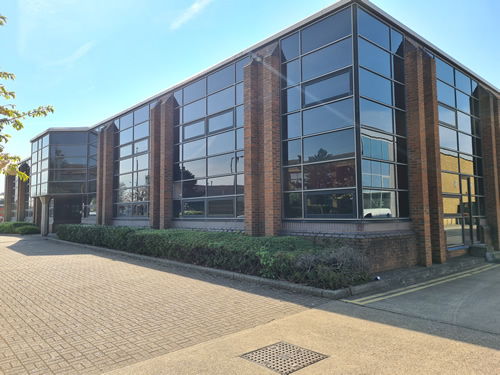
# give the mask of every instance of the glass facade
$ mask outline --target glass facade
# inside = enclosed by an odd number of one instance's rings
[[[444,224],[448,246],[450,247],[482,242],[479,229],[480,218],[485,217],[484,180],[483,167],[478,84],[468,76],[436,56],[437,89],[439,110],[439,130],[441,157],[441,170],[443,201],[445,219]]]
[[[150,197],[149,193],[150,177],[150,147],[149,143],[150,133],[150,110],[155,106],[156,102],[152,102],[122,116],[114,121],[115,134],[114,139],[114,163],[113,194],[113,216],[123,219],[146,219],[149,215],[149,203]]]
[[[283,191],[284,217],[291,219],[380,218],[409,217],[408,193],[408,172],[406,152],[406,125],[404,75],[404,56],[403,35],[361,9],[349,7],[308,26],[281,40],[281,86]],[[359,119],[354,115],[359,108]],[[352,26],[356,18],[357,28]]]
[[[243,68],[249,58],[244,58],[196,81],[175,92],[174,119],[174,187],[173,191],[174,205],[174,218],[179,219],[220,218],[242,218],[244,214],[244,137]]]

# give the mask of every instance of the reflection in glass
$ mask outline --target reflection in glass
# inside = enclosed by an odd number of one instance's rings
[[[149,105],[147,105],[135,111],[134,112],[134,124],[138,124],[143,122],[147,120],[149,120]]]
[[[215,200],[208,200],[207,205],[208,203],[208,215],[206,216],[213,217],[230,217],[234,216],[234,199],[219,199]]]
[[[212,178],[208,178],[207,189],[208,196],[231,195],[235,194],[235,175],[220,177]]]
[[[284,209],[286,218],[302,218],[302,193],[285,193],[284,196]]]
[[[234,169],[234,153],[230,153],[228,154],[222,155],[214,157],[208,158],[208,175],[211,176],[216,175],[227,174],[236,172]]]
[[[457,139],[457,132],[451,129],[447,128],[443,126],[440,126],[439,129],[440,142],[440,146],[454,150],[458,150]]]
[[[295,86],[295,87],[282,91],[282,109],[283,113],[291,112],[300,109],[300,94],[301,96],[300,86]]]
[[[304,150],[304,162],[309,163],[344,158],[349,158],[354,156],[354,132],[351,128],[347,130],[330,133],[312,137],[304,138],[303,142]]]
[[[363,99],[360,99],[360,105],[361,121],[362,125],[366,125],[391,133],[393,132],[393,113],[391,108]]]
[[[206,115],[206,102],[204,98],[200,100],[192,103],[188,105],[184,106],[184,122],[190,122]]]
[[[461,152],[466,152],[464,153],[472,154],[473,152],[472,137],[468,135],[462,133],[458,133],[459,135],[459,148]]]
[[[235,148],[235,132],[233,131],[223,133],[219,134],[207,138],[208,150],[207,154],[210,155],[221,153],[228,151],[233,151]]]
[[[202,216],[204,216],[205,210],[205,202],[203,201],[183,201],[183,217]]]
[[[305,193],[306,209],[306,217],[354,217],[354,207],[353,192],[330,192],[328,193]]]
[[[131,142],[133,139],[133,128],[131,128],[124,131],[121,131],[119,134],[119,145],[122,145]]]
[[[212,74],[208,76],[208,95],[230,85],[234,84],[235,78],[235,68],[233,63],[225,68],[222,69],[217,72]]]
[[[205,159],[195,160],[197,161],[188,162],[184,163],[183,165],[182,172],[182,176],[181,174],[182,179],[192,179],[206,176],[206,163]]]
[[[302,57],[302,80],[305,81],[316,77],[350,65],[352,64],[352,42],[350,37],[341,41],[310,54]],[[298,83],[301,76],[297,75],[297,79],[295,83]]]
[[[121,117],[119,121],[120,123],[120,130],[123,130],[128,128],[132,126],[133,124],[133,113],[128,113],[130,114]]]
[[[194,141],[192,142],[184,143],[183,148],[184,153],[183,160],[193,159],[196,158],[201,157],[206,155],[206,142],[205,138],[200,140]]]
[[[283,161],[285,165],[297,164],[301,163],[302,159],[301,142],[300,140],[293,140],[295,141],[284,142],[282,147],[283,151]]]
[[[281,41],[281,49],[282,61],[286,61],[294,58],[298,56],[299,54],[299,33],[296,33],[286,38]]]
[[[452,107],[455,107],[455,89],[452,87],[438,80],[437,83],[437,91],[438,99],[439,101],[448,105]]]
[[[306,107],[311,105],[329,101],[338,98],[352,94],[351,70],[349,70],[336,74],[327,78],[325,78],[303,86],[304,97],[303,102]]]
[[[392,105],[392,98],[391,81],[382,77],[378,75],[361,68],[359,74],[360,72],[360,94],[367,97],[384,103],[388,105]]]
[[[449,65],[440,59],[436,57],[435,59],[436,65],[436,70],[437,78],[446,82],[453,86],[454,86],[454,69]]]
[[[358,24],[359,34],[383,47],[388,50],[390,50],[389,35],[389,27],[378,20],[361,9],[359,9],[358,14]]]
[[[235,90],[234,86],[232,86],[215,94],[210,95],[207,100],[208,102],[208,108],[207,113],[210,115],[233,106],[235,105]]]
[[[443,170],[452,172],[459,173],[458,153],[442,149],[441,150],[440,156],[441,164],[441,170]]]
[[[355,187],[355,160],[347,160],[343,161],[308,165],[304,165],[304,189],[323,189],[345,187]],[[300,167],[297,167],[300,171]]]
[[[134,157],[134,166],[135,170],[148,169],[149,167],[149,154],[145,154],[140,156]]]
[[[300,113],[296,113],[286,116],[282,116],[282,139],[292,138],[299,137],[301,134]]]
[[[304,135],[308,135],[320,132],[328,131],[354,125],[354,119],[353,102],[351,98],[326,105],[320,106],[303,112],[303,131]],[[294,130],[299,132],[296,136],[300,135],[300,118],[296,117],[295,119]],[[295,114],[291,116],[296,116]],[[288,119],[288,124],[290,120]]]
[[[301,190],[302,190],[302,176],[301,167],[299,166],[294,166],[296,167],[292,167],[284,169],[284,190],[288,191]]]
[[[206,92],[206,83],[205,79],[202,79],[184,88],[184,103],[186,104],[194,101],[201,98],[201,97],[205,96]]]
[[[205,134],[205,121],[203,120],[189,125],[185,125],[183,128],[184,132],[184,140],[197,137]]]
[[[396,217],[396,205],[395,192],[388,191],[374,190],[363,190],[363,217],[368,219],[369,218],[385,218]]]
[[[199,179],[201,180],[196,180],[184,181],[182,184],[183,188],[183,192],[182,194],[184,198],[195,197],[201,197],[206,195],[206,180],[204,179]]]
[[[403,57],[404,55],[404,50],[403,35],[393,29],[391,31],[391,51],[396,54]]]
[[[446,123],[453,126],[456,126],[456,121],[455,114],[456,112],[440,105],[439,106],[438,110],[439,116],[439,121],[442,122]]]
[[[387,52],[382,49],[363,39],[359,37],[359,63],[363,66],[376,72],[391,78],[391,55]]]
[[[233,112],[232,110],[208,119],[208,130],[209,132],[213,132],[228,128],[233,127]]]
[[[303,54],[313,50],[350,34],[351,34],[351,10],[350,7],[333,15],[306,28],[301,31],[301,48]]]
[[[284,82],[282,82],[282,86],[285,87],[290,86],[296,84],[300,82],[300,68],[299,61],[298,59],[291,62],[282,65],[282,78]]]
[[[442,191],[444,193],[449,193],[460,194],[460,187],[458,182],[459,180],[459,176],[460,175],[443,172],[441,173]]]
[[[471,95],[471,79],[456,69],[455,71],[456,87],[461,90],[465,92],[466,94]]]

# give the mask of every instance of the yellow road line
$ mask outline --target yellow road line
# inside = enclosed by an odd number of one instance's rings
[[[431,281],[421,283],[387,292],[374,295],[354,300],[341,299],[342,301],[360,305],[364,305],[410,293],[427,288],[462,278],[467,277],[499,267],[500,265],[496,264],[497,265],[491,265],[481,266],[474,269],[465,271],[452,275],[435,279]]]

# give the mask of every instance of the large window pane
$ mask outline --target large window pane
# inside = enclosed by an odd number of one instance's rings
[[[282,61],[285,61],[290,60],[298,56],[299,54],[299,33],[296,33],[286,38],[281,41],[281,51]]]
[[[234,217],[234,199],[226,199],[222,200],[219,199],[215,200],[208,200],[208,217]]]
[[[304,97],[303,102],[306,107],[311,105],[329,101],[338,98],[352,94],[351,70],[349,70],[308,84],[303,86],[303,91]]]
[[[352,42],[351,38],[349,38],[305,56],[302,59],[302,80],[305,81],[352,64]]]
[[[282,77],[283,81],[282,83],[283,87],[291,86],[300,82],[300,68],[299,59],[298,59],[282,65]]]
[[[351,12],[350,8],[348,8],[321,21],[316,23],[309,27],[301,31],[302,41],[302,53],[306,53],[350,34],[351,34]]]
[[[213,132],[228,128],[230,128],[234,126],[233,122],[233,112],[231,109],[231,111],[223,113],[223,114],[213,117],[208,120],[208,130],[209,132]]]
[[[196,82],[184,88],[184,103],[186,104],[201,98],[201,97],[205,96],[206,92],[206,83],[205,78],[201,80]]]
[[[351,192],[332,192],[328,193],[309,193],[305,194],[306,206],[306,217],[354,217],[355,213],[354,206],[354,194]]]
[[[364,69],[360,69],[360,94],[367,97],[384,103],[392,106],[392,96],[391,81],[380,76],[376,74],[370,72]]]
[[[183,216],[189,218],[189,217],[204,216],[205,212],[205,201],[183,201]]]
[[[302,193],[289,193],[284,195],[284,209],[286,218],[302,218]]]
[[[189,142],[184,144],[183,147],[184,154],[183,155],[183,160],[185,160],[197,158],[201,157],[206,156],[206,139],[196,140],[198,141]]]
[[[295,141],[284,142],[282,147],[283,153],[283,163],[286,165],[298,164],[302,162],[301,140],[293,140]]]
[[[206,115],[206,104],[205,99],[200,99],[202,100],[197,101],[185,106],[184,109],[184,122],[190,122]]]
[[[303,112],[303,134],[306,135],[342,128],[354,125],[354,118],[353,103],[352,99],[348,99],[314,108]],[[300,118],[296,118],[295,121],[299,123],[292,129],[300,132]],[[287,125],[290,125],[290,119],[288,119]]]
[[[361,38],[359,40],[359,63],[363,66],[377,72],[390,78],[391,76],[391,55],[387,52],[380,48],[365,40]]]
[[[393,112],[391,108],[363,99],[361,99],[360,102],[361,124],[372,127],[391,133],[393,132]]]
[[[300,86],[295,86],[295,87],[282,91],[282,112],[285,113],[294,111],[300,109],[300,99],[301,95]]]
[[[231,195],[235,194],[235,176],[230,176],[211,178],[208,179],[207,190],[208,196]]]
[[[206,195],[206,182],[205,178],[200,180],[196,180],[184,181],[182,185],[183,187],[183,193],[182,193],[184,198],[195,197],[201,197]]]
[[[443,126],[440,126],[439,129],[440,142],[440,146],[454,150],[458,150],[457,141],[457,132],[451,129],[449,129]]]
[[[388,191],[372,190],[363,190],[363,218],[385,218],[396,217],[396,199],[395,192]]]
[[[204,120],[191,124],[187,125],[183,127],[184,131],[184,140],[197,137],[205,134],[205,122]]]
[[[295,113],[290,115],[282,117],[282,139],[292,138],[299,137],[301,133],[300,113]]]
[[[284,190],[288,191],[301,190],[302,190],[302,171],[300,166],[294,166],[296,167],[285,168],[284,171],[283,175],[284,179]]]
[[[304,189],[323,189],[345,187],[355,187],[355,164],[354,160],[347,160],[343,161],[308,165],[304,166]]]
[[[234,86],[233,86],[210,96],[208,96],[208,115],[213,114],[225,109],[231,107],[235,105],[235,95]]]
[[[208,95],[230,85],[234,84],[235,78],[235,72],[234,63],[221,70],[217,72],[208,76]]]
[[[208,150],[208,155],[212,155],[225,152],[227,151],[231,151],[235,149],[235,131],[230,131],[228,132],[219,134],[207,138]]]
[[[192,179],[196,178],[205,177],[206,175],[206,159],[195,160],[197,161],[188,162],[184,163],[182,169],[182,179]]]
[[[214,157],[208,158],[208,174],[209,176],[225,174],[235,173],[234,153],[230,153],[228,154],[222,155]]]
[[[354,156],[354,131],[351,129],[342,131],[305,138],[303,139],[304,149],[304,162],[309,163],[329,160],[343,158],[349,158]]]
[[[454,69],[449,65],[440,59],[439,58],[435,58],[436,66],[436,70],[437,78],[444,81],[453,86],[454,86]]]
[[[378,20],[361,9],[359,9],[358,16],[358,24],[359,34],[383,47],[388,50],[390,50],[389,33],[389,27]]]
[[[453,126],[456,126],[456,121],[455,114],[456,112],[443,106],[439,105],[438,109],[439,121],[446,123]]]
[[[438,99],[439,101],[448,105],[452,107],[455,107],[455,89],[452,87],[438,80],[437,83],[437,89]]]

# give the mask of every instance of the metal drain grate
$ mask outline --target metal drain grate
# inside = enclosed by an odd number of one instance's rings
[[[245,359],[246,359],[272,370],[282,375],[290,374],[301,369],[324,359],[328,357],[328,356],[318,353],[290,344],[284,342],[280,342],[242,355],[240,356]]]

